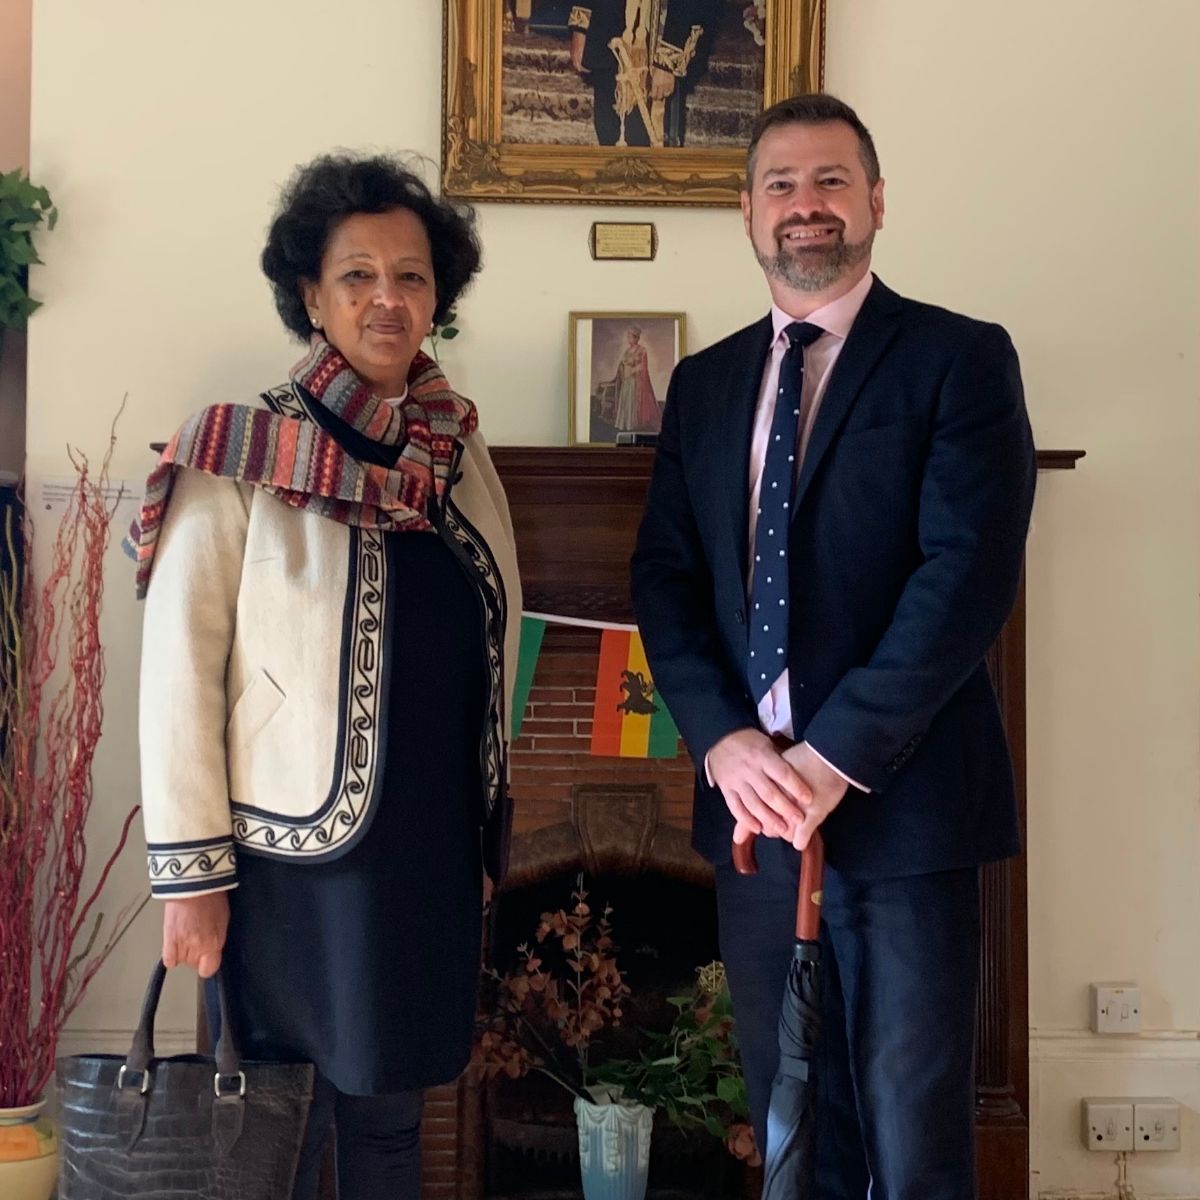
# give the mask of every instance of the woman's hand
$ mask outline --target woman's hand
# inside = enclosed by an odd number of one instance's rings
[[[229,922],[229,905],[227,892],[222,891],[191,897],[165,901],[162,958],[165,966],[187,965],[195,968],[202,978],[212,977],[219,968]]]

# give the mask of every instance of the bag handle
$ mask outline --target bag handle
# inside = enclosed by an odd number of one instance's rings
[[[154,1042],[154,1025],[167,969],[160,958],[153,969],[145,994],[138,1023],[126,1061],[118,1075],[118,1089],[136,1085],[142,1094],[149,1092],[151,1077],[150,1067],[155,1057]],[[221,1029],[215,1051],[216,1069],[213,1088],[219,1098],[229,1093],[222,1091],[222,1081],[237,1081],[237,1094],[244,1095],[245,1077],[241,1070],[241,1060],[233,1027],[225,975],[218,968],[216,980],[221,1020]]]
[[[140,1017],[125,1064],[119,1070],[116,1084],[118,1113],[124,1129],[126,1153],[132,1153],[144,1131],[152,1081],[152,1065],[155,1059],[154,1025],[167,969],[160,958],[153,969],[143,1001]],[[215,1052],[216,1064],[213,1086],[216,1099],[212,1109],[212,1134],[218,1158],[225,1159],[239,1139],[243,1130],[246,1083],[234,1034],[225,978],[219,969],[216,978],[221,1018],[221,1031]],[[233,1083],[233,1087],[222,1090],[226,1083]]]

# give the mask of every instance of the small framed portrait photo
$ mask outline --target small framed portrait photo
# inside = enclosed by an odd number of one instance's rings
[[[623,443],[636,444],[635,435],[658,435],[671,372],[685,353],[685,314],[657,312],[574,312],[569,315],[569,406],[568,445],[612,446]]]

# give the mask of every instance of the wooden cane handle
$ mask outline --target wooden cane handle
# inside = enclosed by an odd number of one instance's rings
[[[825,856],[823,838],[818,829],[812,835],[808,847],[802,854],[796,921],[796,939],[816,941],[819,936]]]
[[[751,835],[744,843],[733,842],[732,847],[732,858],[735,871],[741,875],[756,875],[758,870],[754,848],[755,836]]]
[[[802,857],[796,919],[796,935],[798,939],[816,940],[819,934],[824,868],[824,844],[820,832],[816,831]],[[732,859],[735,870],[739,875],[750,876],[757,874],[757,865],[754,847],[755,839],[753,835],[744,842],[732,844]]]

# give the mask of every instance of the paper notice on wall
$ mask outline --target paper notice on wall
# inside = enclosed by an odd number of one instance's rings
[[[56,520],[66,511],[68,503],[77,486],[77,477],[73,475],[47,476],[36,481],[30,501],[30,514],[35,520],[40,517]],[[117,528],[123,530],[138,514],[145,484],[143,480],[117,480],[109,479],[104,487],[103,492],[106,505],[112,514]]]

